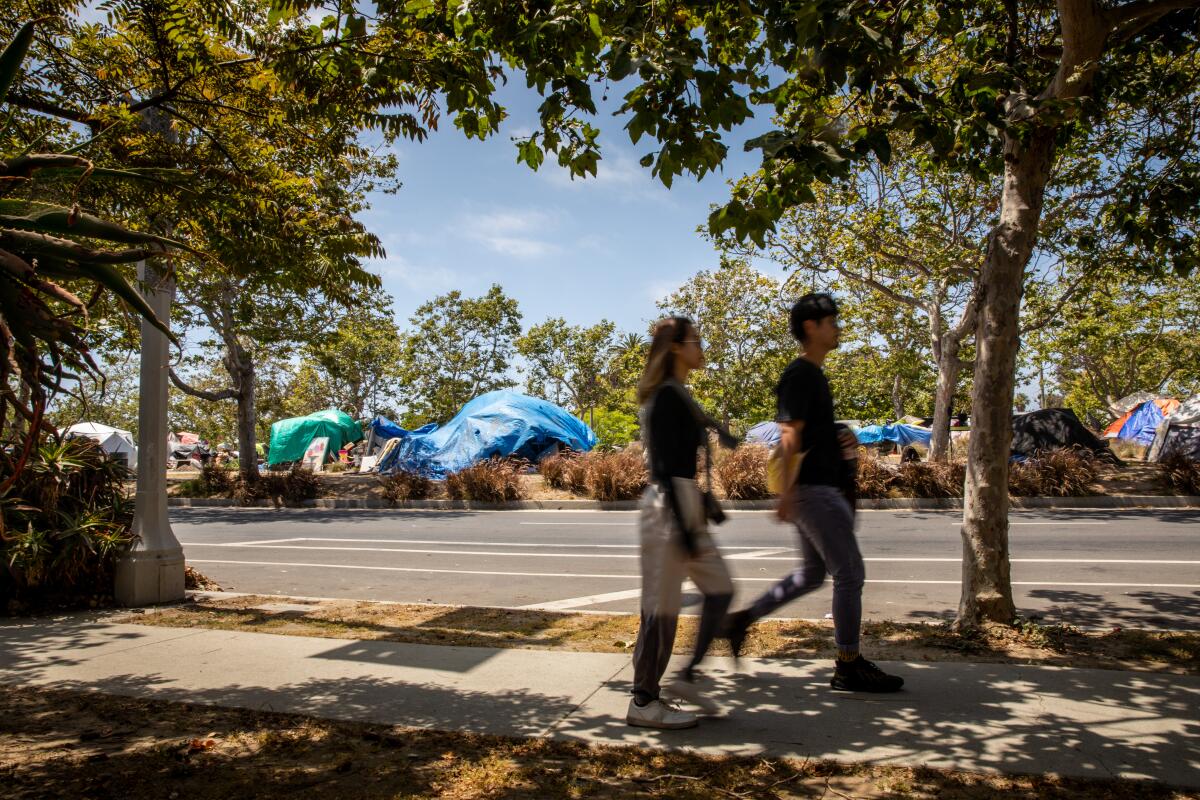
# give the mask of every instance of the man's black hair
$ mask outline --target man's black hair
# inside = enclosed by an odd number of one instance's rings
[[[790,317],[790,329],[793,336],[802,343],[807,339],[803,324],[807,320],[818,321],[829,316],[834,316],[838,314],[838,307],[833,297],[827,293],[808,293],[799,298],[791,308]]]

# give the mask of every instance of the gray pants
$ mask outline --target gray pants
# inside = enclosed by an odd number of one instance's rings
[[[861,598],[865,577],[865,568],[854,533],[854,517],[848,501],[837,487],[821,485],[801,485],[795,488],[792,522],[797,528],[802,559],[801,565],[755,601],[748,611],[749,623],[765,617],[788,602],[821,587],[827,573],[833,576],[833,598],[832,607],[836,645],[843,650],[858,650],[861,622]]]
[[[682,582],[689,577],[705,596],[700,623],[690,668],[700,662],[719,628],[732,598],[732,582],[726,565],[706,529],[696,537],[697,553],[689,556],[682,544],[677,524],[664,495],[652,484],[644,493],[640,503],[640,534],[642,585],[640,625],[634,653],[634,693],[640,703],[658,699],[661,680],[666,670],[672,653],[682,601]]]

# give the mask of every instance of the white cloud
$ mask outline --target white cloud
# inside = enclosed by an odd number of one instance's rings
[[[584,178],[573,178],[567,169],[558,166],[556,162],[549,159],[539,172],[550,183],[557,187],[583,191],[597,189],[614,193],[626,200],[655,203],[673,206],[677,205],[670,192],[658,179],[651,176],[650,169],[641,166],[639,162],[640,156],[609,141],[601,141],[601,158],[597,165],[597,175]]]
[[[558,253],[563,249],[544,235],[558,228],[558,220],[555,215],[541,211],[529,209],[518,211],[509,210],[467,215],[461,218],[455,227],[454,234],[463,235],[480,242],[496,253],[523,260],[534,260]]]
[[[414,264],[402,255],[390,255],[384,259],[368,260],[365,264],[367,270],[379,275],[384,282],[386,288],[388,283],[398,283],[411,293],[422,295],[429,295],[441,293],[458,285],[460,278],[454,271],[442,266]]]

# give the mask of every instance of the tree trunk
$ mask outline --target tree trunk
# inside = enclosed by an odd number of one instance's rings
[[[948,461],[950,438],[950,417],[953,410],[952,404],[962,366],[958,356],[961,344],[952,335],[948,334],[943,337],[938,364],[930,452],[930,460],[936,462]]]
[[[964,552],[961,595],[956,624],[966,628],[987,621],[1009,623],[1016,615],[1011,591],[1008,540],[1008,464],[1012,435],[1011,422],[1016,357],[1019,343],[1019,311],[1024,270],[1035,245],[1045,189],[1054,153],[1054,131],[1035,127],[1025,144],[1006,136],[1004,184],[999,222],[992,232],[980,279],[972,408],[973,421],[968,454],[962,534]]]
[[[237,406],[236,421],[239,457],[239,473],[244,482],[252,482],[258,478],[256,443],[256,418],[255,407],[256,393],[255,370],[251,355],[241,345],[236,345],[227,352],[225,361],[233,383],[238,392],[236,398]]]
[[[901,394],[902,384],[902,377],[898,372],[894,377],[891,396],[893,407],[894,419],[898,421],[905,416],[905,411]]]

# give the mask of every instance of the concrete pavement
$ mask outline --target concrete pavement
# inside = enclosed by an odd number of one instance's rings
[[[907,678],[906,692],[882,697],[831,692],[827,684],[829,665],[821,661],[747,659],[738,674],[727,659],[712,659],[711,667],[729,715],[690,731],[654,732],[627,727],[623,721],[631,670],[628,655],[449,647],[114,624],[80,616],[0,624],[0,683],[44,686],[186,702],[309,714],[319,717],[518,736],[549,737],[594,743],[692,749],[713,754],[749,754],[881,764],[922,765],[968,770],[1147,779],[1200,788],[1200,677],[1010,665],[935,663],[885,665]]]

